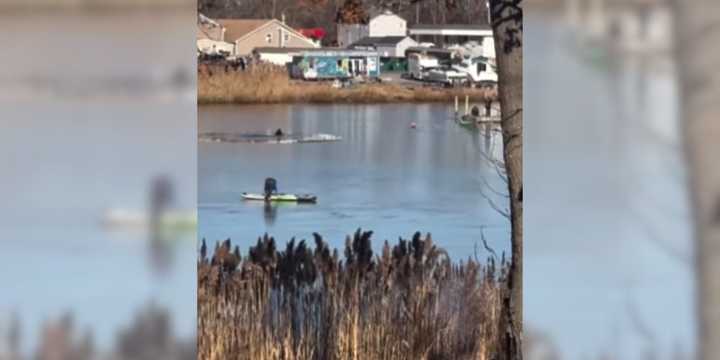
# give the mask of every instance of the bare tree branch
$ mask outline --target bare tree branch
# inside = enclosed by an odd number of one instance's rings
[[[508,209],[502,209],[486,194],[481,190],[480,193],[482,197],[486,200],[493,209],[501,215],[509,220],[510,220],[510,213]]]

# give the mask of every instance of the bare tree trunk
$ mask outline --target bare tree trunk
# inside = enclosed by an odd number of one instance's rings
[[[698,336],[698,360],[718,359],[720,355],[720,163],[718,159],[720,152],[720,101],[720,78],[717,67],[720,62],[720,50],[716,45],[720,40],[720,18],[717,0],[676,1],[676,35],[675,44],[677,53],[681,100],[681,123],[684,133],[684,145],[688,167],[688,180],[692,206],[695,234],[695,248]]]
[[[497,65],[499,81],[498,87],[502,113],[502,129],[504,148],[504,158],[508,181],[510,200],[511,230],[511,244],[512,256],[509,278],[509,295],[505,302],[506,314],[504,329],[504,359],[523,359],[521,350],[523,321],[523,269],[523,208],[522,203],[523,173],[522,153],[523,149],[522,128],[523,110],[522,66],[523,50],[522,52],[523,20],[521,0],[491,0],[490,6],[492,25],[497,56]]]
[[[415,23],[416,25],[420,23],[420,1],[417,1],[415,4]]]

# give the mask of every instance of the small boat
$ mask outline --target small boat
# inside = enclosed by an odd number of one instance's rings
[[[469,115],[465,114],[467,115],[461,115],[463,116],[457,118],[458,123],[463,126],[475,126],[477,123],[475,119],[472,115]]]
[[[314,195],[308,194],[293,194],[277,193],[272,195],[271,195],[269,200],[272,202],[286,202],[309,203],[316,203],[318,198]],[[258,201],[265,201],[265,196],[262,194],[255,194],[243,192],[241,197],[245,200]]]

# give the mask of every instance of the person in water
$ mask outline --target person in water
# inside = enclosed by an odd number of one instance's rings
[[[269,201],[271,196],[272,195],[277,193],[277,182],[274,178],[270,177],[265,179],[264,193],[265,197],[265,201]]]

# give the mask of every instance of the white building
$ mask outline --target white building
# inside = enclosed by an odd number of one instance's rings
[[[419,24],[409,27],[408,32],[410,36],[420,43],[430,42],[442,47],[461,47],[469,43],[475,42],[483,47],[480,54],[473,54],[495,59],[495,49],[492,28],[488,25],[462,24],[444,24],[440,25],[424,24]]]
[[[370,18],[369,25],[369,32],[368,36],[374,37],[407,36],[407,29],[406,20],[395,14],[390,11],[385,11]]]
[[[348,47],[353,49],[372,50],[377,51],[380,57],[405,57],[405,53],[408,48],[418,46],[417,42],[408,36],[387,36],[383,37],[366,37],[352,44]]]
[[[229,43],[224,41],[225,28],[218,23],[201,14],[198,14],[196,41],[198,52],[210,55],[216,55],[220,54],[231,55],[234,53],[234,44]]]
[[[266,47],[258,47],[253,50],[253,54],[254,58],[260,61],[277,65],[284,66],[292,62],[294,56],[296,56],[303,52],[309,50],[306,48],[288,48]]]
[[[367,24],[353,24],[337,23],[337,39],[339,47],[346,47],[366,37],[376,37],[401,36],[403,37],[407,35],[407,25],[406,20],[395,14],[390,11],[383,11],[371,16]]]

